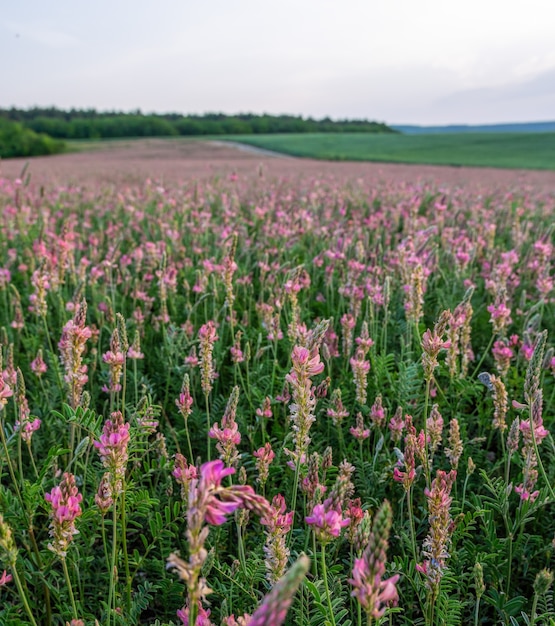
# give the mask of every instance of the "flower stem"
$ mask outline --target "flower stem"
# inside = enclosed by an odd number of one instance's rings
[[[29,605],[27,597],[17,570],[15,561],[12,563],[10,563],[14,581],[15,581],[19,594],[24,606],[26,612],[32,625],[33,626],[38,626],[34,618],[33,614]]]
[[[324,580],[325,590],[330,619],[332,626],[336,626],[331,599],[328,583],[327,574],[326,562],[325,557],[325,546],[326,545],[322,544],[321,549],[321,556],[322,572]]]
[[[65,557],[62,557],[61,560],[65,578],[72,606],[73,614],[73,618],[77,620],[78,618],[78,614],[74,596],[72,588],[71,580],[69,574]]]

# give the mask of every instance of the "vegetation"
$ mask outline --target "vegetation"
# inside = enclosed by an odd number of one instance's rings
[[[62,141],[55,140],[42,133],[38,133],[25,127],[19,123],[9,121],[0,117],[0,158],[25,157],[54,154],[63,151],[65,146]]]
[[[0,118],[19,122],[27,128],[59,139],[88,139],[169,136],[195,136],[237,134],[338,132],[391,133],[395,132],[384,124],[365,120],[343,120],[333,121],[328,118],[320,120],[287,115],[278,116],[246,114],[233,115],[215,114],[196,115],[166,114],[144,114],[139,111],[127,113],[119,112],[98,112],[94,110],[75,110],[65,111],[54,108],[36,108],[25,110],[12,108],[0,110]]]
[[[510,168],[543,169],[555,169],[555,133],[478,133],[402,135],[398,134],[380,135],[363,135],[348,133],[335,135],[329,134],[298,135],[246,136],[234,137],[233,140],[296,156],[332,160],[370,161],[467,166],[484,166]]]
[[[473,192],[418,184],[369,184],[362,179],[343,187],[328,179],[268,180],[262,174],[251,180],[235,176],[170,188],[151,181],[143,186],[37,188],[0,179],[0,623],[12,626],[130,626],[134,625],[319,626],[550,624],[555,618],[552,586],[555,525],[555,354],[553,196],[515,188]]]

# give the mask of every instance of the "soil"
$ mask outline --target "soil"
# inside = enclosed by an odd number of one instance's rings
[[[527,187],[539,191],[555,192],[555,171],[513,170],[504,169],[350,162],[330,162],[284,156],[217,141],[148,139],[144,140],[125,140],[99,144],[90,150],[54,156],[4,160],[0,164],[0,178],[18,178],[27,162],[32,184],[48,186],[76,184],[87,187],[99,183],[130,184],[143,182],[147,179],[165,184],[176,184],[227,176],[277,178],[294,180],[302,176],[332,178],[340,182],[361,179],[368,183],[401,183],[415,184],[429,182],[439,186],[484,188],[490,190],[497,188],[513,189]]]

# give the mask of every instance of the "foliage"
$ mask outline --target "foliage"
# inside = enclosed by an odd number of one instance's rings
[[[89,139],[131,137],[220,135],[274,133],[351,132],[374,133],[394,133],[386,124],[364,120],[333,120],[326,118],[319,120],[299,116],[285,115],[280,116],[247,114],[228,115],[215,113],[201,115],[161,114],[144,114],[140,111],[130,112],[98,112],[94,110],[73,110],[66,111],[53,108],[36,108],[25,110],[12,108],[0,110],[0,117],[19,122],[27,128],[59,139]]]
[[[344,187],[330,179],[254,180],[236,176],[173,188],[149,181],[142,186],[34,188],[20,181],[0,180],[0,624],[89,625],[184,623],[186,598],[198,598],[197,624],[254,614],[261,624],[279,618],[298,625],[549,623],[555,619],[551,579],[555,525],[553,514],[555,390],[552,196],[527,189],[438,189],[429,184],[369,186],[363,179]],[[223,457],[235,472],[206,462]],[[304,444],[306,456],[294,454]]]
[[[61,152],[65,147],[63,142],[58,140],[53,139],[42,132],[36,132],[26,127],[20,123],[10,121],[0,116],[0,158],[23,157],[37,156],[53,154]]]

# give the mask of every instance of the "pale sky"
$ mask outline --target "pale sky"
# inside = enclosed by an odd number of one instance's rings
[[[364,118],[394,123],[428,124],[545,121],[555,119],[555,0],[379,0],[0,0],[0,107],[48,106],[189,113],[220,112],[288,113],[315,117]]]

